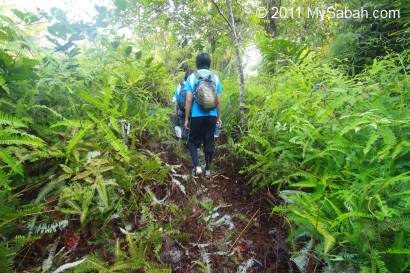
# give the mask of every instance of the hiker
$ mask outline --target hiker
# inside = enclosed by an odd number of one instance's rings
[[[211,176],[210,169],[215,147],[215,141],[214,134],[217,124],[221,127],[221,98],[222,88],[218,76],[209,70],[211,63],[210,56],[206,53],[202,53],[196,56],[196,65],[198,70],[191,74],[187,79],[185,83],[186,97],[184,127],[189,131],[187,146],[191,156],[193,164],[193,175],[198,175],[202,174],[202,169],[199,160],[198,151],[202,143],[205,156],[205,176]]]
[[[184,126],[185,110],[186,95],[185,88],[185,82],[190,74],[193,72],[189,67],[185,72],[184,80],[178,84],[177,88],[174,95],[173,100],[175,103],[175,113],[173,117],[173,121],[175,133],[177,137],[178,138],[182,139],[186,139],[188,134],[188,133]]]

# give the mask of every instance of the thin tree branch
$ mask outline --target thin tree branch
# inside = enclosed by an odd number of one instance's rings
[[[223,18],[226,22],[231,30],[232,31],[234,31],[234,28],[233,27],[227,18],[225,17],[217,3],[213,0],[210,1],[214,4],[215,8],[216,6],[217,11]]]

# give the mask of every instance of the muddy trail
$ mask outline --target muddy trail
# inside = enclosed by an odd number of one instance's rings
[[[145,256],[151,262],[169,265],[174,273],[241,273],[274,272],[280,273],[299,272],[291,260],[286,242],[287,232],[283,219],[270,213],[272,206],[279,201],[265,191],[251,195],[251,188],[246,182],[246,177],[239,175],[239,165],[229,158],[228,153],[222,149],[217,149],[212,177],[195,177],[191,175],[190,163],[184,147],[178,143],[165,144],[146,144],[135,152],[148,154],[154,157],[160,156],[162,167],[170,170],[164,182],[150,181],[142,186],[136,187],[135,192],[149,207],[149,213],[140,208],[131,209],[125,223],[117,218],[112,217],[102,226],[97,226],[90,222],[80,228],[80,222],[76,220],[71,221],[70,225],[58,232],[45,235],[22,250],[16,260],[16,272],[38,272],[39,265],[58,263],[75,263],[86,260],[87,256],[94,253],[101,257],[106,266],[113,265],[115,261],[111,250],[118,240],[124,240],[126,233],[142,232],[146,227],[147,215],[151,215],[156,227],[168,231],[159,233],[160,248],[154,251],[146,249]],[[53,196],[49,198],[50,217],[54,219],[65,219],[65,215],[52,210],[57,203],[57,197]],[[111,230],[108,238],[103,237],[105,228]],[[172,233],[179,236],[171,237]],[[139,270],[131,272],[145,272]]]
[[[228,273],[277,272],[281,273],[290,272],[299,272],[290,260],[289,250],[286,244],[286,229],[281,218],[270,213],[273,203],[277,202],[273,196],[267,193],[261,193],[251,194],[251,188],[246,182],[246,178],[238,174],[239,168],[234,162],[225,161],[221,156],[221,151],[217,152],[214,171],[211,177],[192,177],[189,160],[183,159],[174,152],[171,147],[167,147],[160,154],[163,161],[172,168],[171,178],[172,193],[169,199],[180,207],[187,209],[187,217],[180,227],[181,231],[191,234],[190,240],[182,242],[177,241],[173,246],[169,246],[169,250],[163,250],[163,256],[168,257],[172,265],[173,272],[205,272]],[[180,259],[172,261],[171,252],[178,249],[184,252]]]

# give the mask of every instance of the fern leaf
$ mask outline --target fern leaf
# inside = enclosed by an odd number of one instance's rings
[[[86,102],[100,110],[100,111],[104,113],[108,113],[110,112],[110,108],[105,105],[100,99],[95,97],[96,96],[91,96],[88,92],[84,91],[80,91],[79,94],[80,97]]]
[[[22,127],[27,127],[21,120],[15,117],[14,117],[2,112],[0,112],[0,125],[7,125],[12,126],[17,128]]]
[[[377,133],[373,132],[368,141],[366,145],[366,146],[363,151],[365,155],[366,154],[370,151],[370,150],[374,143],[378,140],[379,136]]]
[[[0,244],[0,272],[8,273],[12,273],[14,272],[13,267],[13,258],[15,254],[8,248],[6,244]]]
[[[121,155],[126,162],[129,162],[130,160],[129,152],[127,146],[121,142],[103,121],[96,120],[97,123],[104,133],[105,137],[108,142],[114,149],[116,151]]]
[[[131,258],[134,263],[136,263],[136,267],[137,266],[143,267],[145,264],[144,252],[143,248],[137,246],[135,242],[132,238],[130,233],[127,232],[126,234],[126,238],[128,245],[128,251]]]
[[[43,109],[47,110],[53,114],[57,117],[59,118],[63,118],[63,116],[59,113],[53,109],[45,105],[33,105],[33,106],[29,108],[31,109],[36,108]]]
[[[1,135],[0,138],[0,145],[24,145],[34,147],[39,147],[44,146],[44,142],[39,138],[31,136],[23,135],[24,136],[12,135]]]
[[[110,116],[110,124],[111,126],[117,133],[121,133],[121,130],[119,126],[118,127],[118,122],[114,117]]]
[[[0,187],[2,187],[6,190],[11,190],[11,184],[10,186],[11,181],[3,170],[4,169],[0,168]]]
[[[89,128],[85,128],[87,129],[82,129],[77,132],[69,142],[67,145],[65,153],[66,155],[66,163],[70,159],[71,153],[74,148],[84,137],[88,131]]]
[[[391,249],[391,248],[386,251],[385,251],[381,253],[391,254],[406,255],[410,255],[410,249],[406,248],[395,248]]]
[[[65,120],[58,122],[51,125],[50,128],[54,128],[62,126],[63,127],[71,128],[90,127],[93,125],[90,121],[86,120]]]
[[[398,218],[393,218],[383,222],[380,225],[384,228],[391,229],[395,229],[399,227],[405,227],[410,226],[410,217],[396,217]]]
[[[380,160],[382,160],[387,157],[391,149],[396,145],[397,141],[396,137],[393,131],[389,128],[383,128],[382,132],[383,140],[383,141],[385,145],[384,149],[378,153],[379,159]]]
[[[326,255],[336,242],[336,240],[333,235],[329,232],[324,224],[319,220],[312,216],[302,212],[292,207],[291,211],[301,217],[307,219],[310,223],[318,232],[318,233],[322,235],[324,239],[324,252]]]
[[[14,240],[15,242],[15,247],[14,247],[16,251],[20,250],[23,247],[28,244],[37,240],[41,238],[41,236],[31,236],[17,235]]]
[[[410,142],[408,141],[402,141],[398,144],[397,145],[393,151],[392,156],[393,159],[395,159],[401,152],[404,146],[405,147],[410,147]]]
[[[9,166],[14,172],[23,176],[24,174],[23,168],[21,164],[16,158],[12,156],[3,149],[4,150],[0,150],[0,160],[1,160]]]
[[[172,273],[172,270],[167,266],[160,265],[148,264],[145,268],[145,272],[148,273]]]
[[[12,135],[17,135],[24,136],[31,139],[36,140],[39,142],[44,142],[40,138],[36,136],[20,130],[14,128],[8,127],[10,128],[6,128],[0,131],[0,137],[6,137]]]
[[[353,217],[360,218],[358,217],[364,218],[368,218],[370,219],[374,217],[371,215],[359,212],[348,212],[340,215],[335,219],[333,220],[335,221],[332,225],[332,227],[335,227],[342,222],[347,219]]]

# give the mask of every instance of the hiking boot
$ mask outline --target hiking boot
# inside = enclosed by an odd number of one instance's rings
[[[211,171],[209,170],[205,170],[205,175],[206,177],[210,177],[211,175]]]
[[[202,174],[202,168],[200,166],[196,166],[198,167],[193,168],[192,173],[193,176],[198,176]]]

